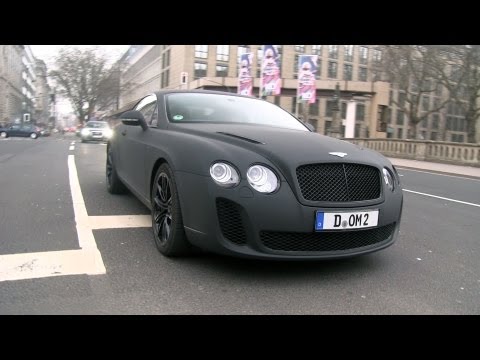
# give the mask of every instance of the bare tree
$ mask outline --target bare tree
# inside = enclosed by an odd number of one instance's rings
[[[449,92],[452,104],[458,108],[466,120],[467,140],[470,143],[476,143],[476,124],[479,120],[480,116],[480,46],[476,45],[444,45],[440,47],[447,62],[443,67],[439,66],[436,70],[436,76],[441,83]]]
[[[445,60],[442,56],[442,52],[438,47],[432,46],[406,45],[385,45],[383,60],[380,67],[375,70],[400,91],[397,99],[392,99],[392,103],[396,105],[398,110],[403,111],[408,118],[410,134],[416,140],[418,136],[417,131],[417,125],[424,120],[428,119],[429,115],[438,112],[448,104],[449,98],[439,98],[431,104],[431,95],[435,93],[438,89],[437,77],[437,69],[445,65]]]
[[[95,49],[88,48],[83,50],[76,48],[65,47],[60,50],[58,55],[55,60],[56,70],[50,71],[49,76],[55,79],[61,93],[70,100],[79,118],[82,125],[84,120],[91,117],[101,97],[105,87],[101,85],[109,78],[113,69],[107,66],[108,60],[105,56],[99,55]]]

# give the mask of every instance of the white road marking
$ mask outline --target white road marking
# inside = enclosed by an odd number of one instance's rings
[[[465,177],[454,175],[444,174],[436,172],[432,172],[419,170],[415,170],[408,168],[395,167],[398,169],[396,170],[408,171],[417,172],[440,176],[457,178],[466,180],[479,181],[480,183],[480,179],[477,179],[469,177]],[[404,175],[399,175],[402,176]]]
[[[91,229],[103,229],[120,228],[143,227],[152,227],[152,221],[150,215],[121,215],[119,216],[89,216],[89,221]]]
[[[70,152],[72,150],[74,150],[74,146],[70,146],[69,148]]]
[[[402,190],[406,192],[407,192],[421,195],[431,197],[449,201],[463,204],[478,207],[480,207],[480,204],[477,204],[466,202],[453,199],[442,197],[430,194],[423,193],[405,189]]]
[[[9,281],[56,276],[85,274],[92,275],[106,273],[102,270],[103,262],[99,264],[98,250],[91,249],[85,250],[72,250],[29,253],[5,255],[0,255],[0,281]]]

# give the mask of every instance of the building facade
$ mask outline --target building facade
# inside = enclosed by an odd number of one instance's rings
[[[37,122],[47,125],[50,121],[51,107],[51,103],[53,99],[51,99],[51,89],[47,81],[47,68],[45,62],[42,60],[36,59],[35,63],[36,85],[36,92],[35,101],[36,105],[34,117],[36,118]],[[54,126],[54,123],[49,125]]]
[[[20,118],[22,110],[22,100],[23,102],[22,86],[23,82],[22,77],[22,72],[23,66],[22,59],[24,51],[23,45],[0,45],[0,123],[10,123]]]
[[[270,96],[266,99],[299,116],[302,120],[311,123],[320,134],[328,134],[334,115],[334,97],[336,85],[340,90],[340,119],[346,119],[347,104],[352,101],[355,103],[355,137],[378,138],[393,138],[406,139],[410,137],[408,120],[402,112],[393,105],[392,99],[402,96],[390,83],[377,79],[375,68],[382,60],[382,46],[372,45],[276,45],[280,58],[282,88],[280,96]],[[120,107],[125,107],[133,103],[146,94],[162,89],[207,89],[237,92],[239,61],[240,55],[249,52],[254,54],[252,73],[254,77],[254,95],[258,96],[259,92],[261,63],[262,59],[262,45],[132,45],[122,59],[126,65],[121,78],[122,90],[119,101]],[[424,140],[466,141],[466,129],[456,108],[451,107],[431,116],[418,126],[418,130]],[[302,54],[311,55],[318,55],[318,69],[316,77],[317,101],[313,104],[296,106],[298,59]],[[425,99],[426,107],[446,95],[440,91]],[[180,78],[183,71],[188,74],[187,84],[182,86]],[[388,116],[384,116],[385,109],[388,109]]]

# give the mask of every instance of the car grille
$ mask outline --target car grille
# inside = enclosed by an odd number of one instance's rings
[[[94,136],[102,136],[102,132],[92,132],[90,133]]]
[[[272,250],[293,252],[298,251],[339,251],[359,248],[379,243],[390,238],[395,228],[395,222],[388,225],[372,229],[368,229],[340,232],[329,232],[325,231],[321,232],[309,233],[280,232],[260,231],[260,238],[263,245]]]
[[[379,170],[374,167],[360,164],[336,163],[331,164],[311,164],[298,167],[296,171],[298,181],[303,198],[309,201],[336,202],[345,202],[370,200],[379,198],[381,193],[381,186]]]
[[[243,226],[239,207],[233,202],[219,197],[216,201],[217,210],[217,214],[221,230],[224,237],[231,242],[238,245],[246,245],[246,233]]]

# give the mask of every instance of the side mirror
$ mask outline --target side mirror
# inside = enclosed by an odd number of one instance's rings
[[[123,113],[120,117],[121,120],[123,124],[130,126],[141,126],[143,130],[147,130],[148,126],[144,117],[142,113],[138,111],[134,110],[130,110],[132,111],[127,111]]]

